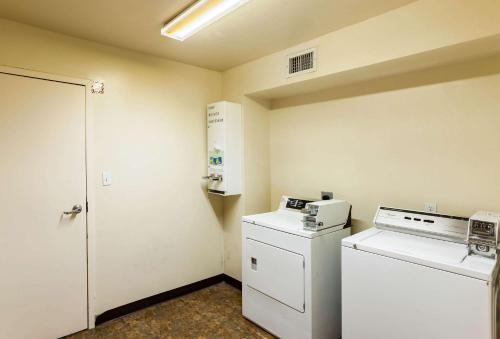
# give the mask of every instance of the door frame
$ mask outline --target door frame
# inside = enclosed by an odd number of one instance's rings
[[[91,92],[91,88],[93,81],[89,79],[69,77],[68,76],[52,74],[16,67],[0,65],[0,73],[24,77],[57,82],[83,86],[85,87],[85,161],[86,183],[86,197],[88,204],[88,211],[86,215],[86,226],[87,244],[86,248],[87,260],[87,326],[90,329],[95,327],[96,308],[95,289],[96,285],[95,272],[95,195],[97,179],[95,168],[94,121],[94,111],[93,96]]]

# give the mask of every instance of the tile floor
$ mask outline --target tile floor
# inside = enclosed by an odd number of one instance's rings
[[[80,332],[64,339],[136,339],[193,338],[199,339],[204,338],[244,338],[248,339],[255,338],[274,338],[274,337],[249,321],[243,318],[241,314],[241,292],[225,283],[220,283],[204,289],[151,307],[102,324],[94,329]],[[500,312],[500,301],[497,317],[497,325]],[[500,339],[500,330],[496,337]]]
[[[100,339],[104,338],[119,339],[139,339],[146,338],[150,339],[173,338],[275,338],[249,321],[243,318],[241,314],[241,292],[226,283],[220,283],[204,289],[136,312],[100,325],[94,329],[81,332],[65,338],[68,339]]]

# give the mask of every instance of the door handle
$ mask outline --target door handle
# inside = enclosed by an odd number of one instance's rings
[[[74,205],[71,211],[64,211],[63,213],[66,215],[78,214],[82,212],[83,209],[81,205],[77,204],[78,205]]]

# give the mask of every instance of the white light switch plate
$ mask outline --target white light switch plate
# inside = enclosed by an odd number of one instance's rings
[[[110,186],[112,183],[112,178],[111,171],[107,170],[104,170],[102,173],[102,185],[105,186]]]
[[[436,213],[437,211],[437,203],[435,202],[426,202],[424,205],[424,211],[432,213]]]

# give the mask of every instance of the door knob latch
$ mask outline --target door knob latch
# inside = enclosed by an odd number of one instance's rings
[[[78,214],[82,212],[83,209],[81,205],[77,204],[78,205],[74,205],[71,211],[64,211],[63,213],[66,215]]]

